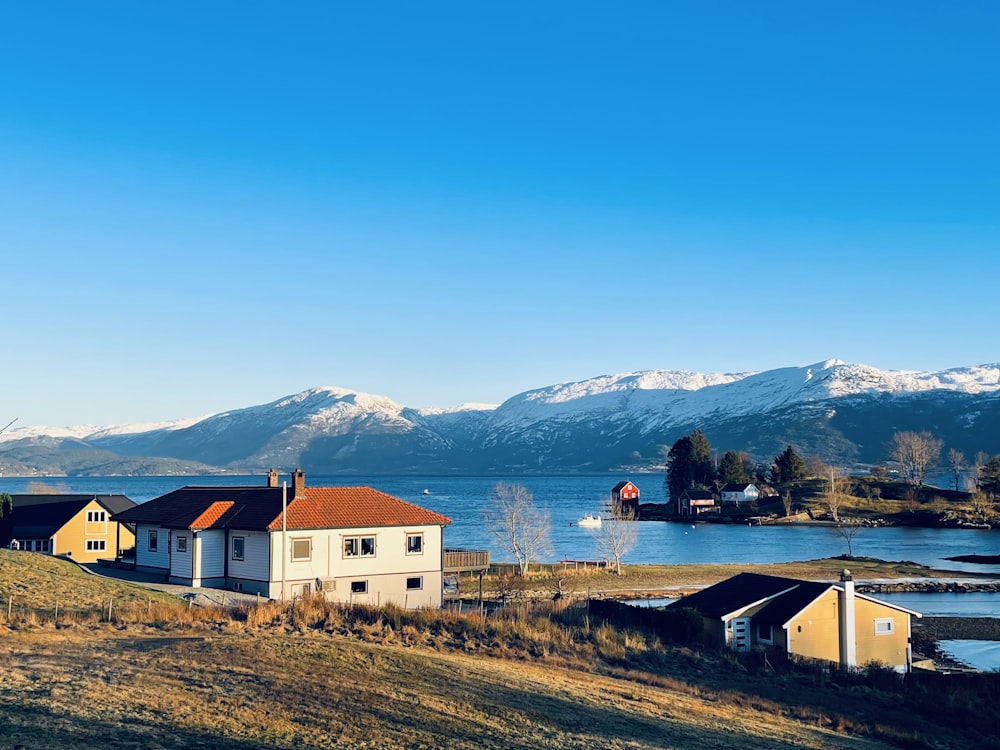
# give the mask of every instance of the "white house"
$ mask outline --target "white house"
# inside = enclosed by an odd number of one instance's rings
[[[723,486],[720,492],[721,503],[723,506],[733,504],[737,506],[755,501],[760,497],[760,491],[753,483],[748,483],[730,482]]]
[[[368,487],[306,487],[304,473],[297,469],[288,488],[278,486],[278,474],[272,469],[264,487],[223,487],[187,486],[115,515],[115,520],[136,525],[136,570],[160,573],[170,582],[185,585],[224,588],[280,599],[320,590],[328,599],[376,604],[394,603],[408,608],[441,606],[443,587],[443,527],[452,521],[447,517]]]

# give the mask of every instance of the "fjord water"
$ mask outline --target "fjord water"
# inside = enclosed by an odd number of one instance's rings
[[[452,523],[445,531],[446,546],[490,549],[494,560],[500,562],[511,559],[483,523],[483,512],[498,481],[522,484],[532,493],[538,505],[548,510],[551,521],[551,549],[539,562],[598,559],[597,541],[600,531],[573,525],[584,514],[602,512],[615,483],[628,477],[639,486],[642,502],[666,502],[663,474],[488,477],[396,476],[327,476],[306,474],[306,486],[369,486],[451,517]],[[833,528],[817,526],[758,526],[639,522],[636,547],[623,558],[626,563],[684,564],[689,563],[768,563],[817,559],[847,554],[846,544]],[[1000,565],[979,565],[947,561],[945,557],[973,554],[1000,554],[1000,532],[989,530],[932,529],[891,527],[864,529],[853,541],[853,555],[896,561],[908,561],[958,572],[1000,573]],[[125,494],[138,504],[186,485],[218,486],[223,485],[264,486],[265,478],[260,475],[212,475],[208,476],[0,478],[0,492],[25,493],[30,483],[42,483],[55,491],[72,493]]]

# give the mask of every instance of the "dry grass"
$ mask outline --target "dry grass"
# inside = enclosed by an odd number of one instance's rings
[[[0,747],[22,744],[29,750],[56,748],[262,748],[311,747],[416,748],[747,748],[1000,747],[990,729],[998,720],[995,696],[951,698],[948,712],[933,713],[934,696],[904,696],[894,689],[882,692],[860,682],[833,683],[827,672],[797,673],[705,649],[668,647],[653,634],[592,622],[585,608],[560,602],[522,603],[491,614],[335,605],[316,595],[297,599],[291,607],[273,602],[225,609],[191,607],[175,600],[153,600],[144,589],[70,574],[65,585],[99,606],[69,611],[55,623],[30,610],[0,630]],[[0,591],[31,589],[33,571],[48,577],[45,556],[32,555],[34,566],[14,567],[8,555],[0,555]],[[726,566],[700,566],[709,578],[729,575]],[[107,619],[100,603],[120,601]]]

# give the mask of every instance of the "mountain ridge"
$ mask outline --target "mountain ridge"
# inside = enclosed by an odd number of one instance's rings
[[[101,466],[107,466],[109,452],[133,463],[136,457],[198,463],[222,468],[302,465],[316,474],[576,472],[655,469],[662,466],[664,448],[695,428],[703,430],[715,449],[745,451],[764,463],[790,443],[803,453],[841,464],[886,461],[885,446],[895,430],[927,430],[967,454],[1000,452],[1000,436],[994,426],[1000,413],[1000,364],[973,365],[934,372],[887,370],[832,359],[810,365],[752,372],[707,374],[666,369],[606,375],[524,391],[496,405],[472,404],[446,408],[410,408],[383,396],[331,386],[316,387],[263,404],[157,425],[116,425],[89,430],[79,428],[21,428],[0,436],[0,469],[12,445],[24,449],[30,440],[71,441],[78,452],[87,448],[101,452]]]

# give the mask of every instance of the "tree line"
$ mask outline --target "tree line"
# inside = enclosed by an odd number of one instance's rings
[[[699,428],[682,437],[667,450],[663,447],[666,459],[666,489],[670,498],[675,499],[686,490],[699,489],[717,492],[728,483],[753,483],[763,491],[771,487],[784,485],[812,477],[834,478],[839,470],[825,464],[816,456],[807,461],[789,445],[768,464],[754,462],[747,453],[733,450],[726,451],[718,462],[707,438]],[[953,478],[955,492],[959,491],[961,479],[967,472],[972,484],[971,491],[992,498],[1000,497],[1000,455],[991,456],[980,451],[969,461],[961,451],[950,449],[941,464],[943,441],[925,432],[896,432],[885,450],[888,462],[896,468],[901,479],[919,495],[925,483],[928,470],[945,467]],[[872,474],[881,479],[888,479],[889,467],[872,467]]]

